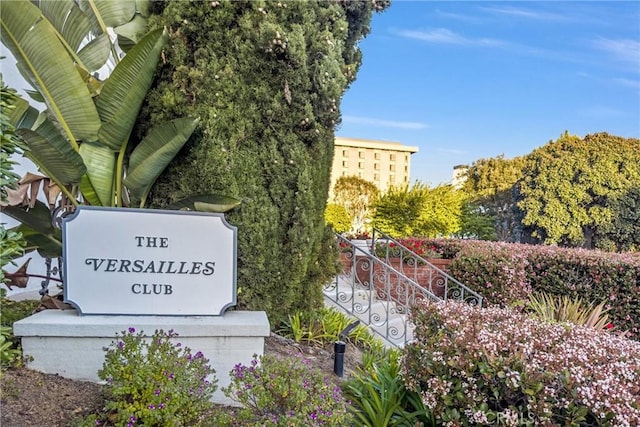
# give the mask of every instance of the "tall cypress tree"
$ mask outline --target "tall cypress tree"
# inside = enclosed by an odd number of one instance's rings
[[[323,215],[328,193],[330,171],[334,148],[334,129],[340,120],[339,101],[354,78],[362,58],[356,44],[368,31],[373,12],[385,10],[389,1],[182,1],[157,2],[153,25],[170,27],[172,42],[164,57],[165,62],[155,88],[149,94],[143,117],[143,129],[177,116],[193,115],[201,118],[201,125],[184,149],[159,179],[149,198],[151,206],[161,207],[192,193],[222,193],[242,199],[242,205],[227,215],[227,220],[238,227],[238,283],[240,308],[266,310],[275,326],[294,310],[310,308],[321,304],[321,285],[334,272],[330,249],[332,241],[324,226]]]

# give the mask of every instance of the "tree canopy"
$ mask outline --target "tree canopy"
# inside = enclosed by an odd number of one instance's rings
[[[518,203],[524,214],[522,223],[533,228],[533,235],[548,244],[582,245],[593,248],[595,237],[621,218],[613,207],[618,202],[617,212],[625,210],[620,203],[628,192],[640,185],[640,139],[624,138],[603,133],[590,134],[582,138],[565,133],[557,140],[535,150],[528,156],[519,190],[521,199]]]
[[[443,185],[432,188],[417,181],[413,186],[392,187],[374,203],[373,226],[388,234],[398,237],[417,236],[434,237],[451,235],[460,232],[462,208],[464,197],[462,193],[457,191],[450,185]]]
[[[341,176],[336,182],[334,189],[334,203],[344,207],[352,221],[349,232],[358,233],[364,231],[366,221],[370,215],[372,205],[379,195],[379,189],[372,183],[356,176]]]
[[[502,156],[492,158],[480,159],[476,161],[467,169],[465,181],[462,189],[466,194],[473,206],[468,206],[469,212],[475,212],[485,217],[493,218],[494,224],[494,232],[487,234],[485,229],[482,235],[493,235],[500,241],[515,241],[515,231],[519,223],[516,210],[516,201],[514,195],[513,187],[522,176],[522,171],[525,161],[524,157],[517,157],[513,159],[506,159]]]

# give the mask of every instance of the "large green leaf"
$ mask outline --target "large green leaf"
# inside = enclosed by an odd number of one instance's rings
[[[41,233],[24,224],[20,224],[19,226],[13,228],[13,230],[21,233],[23,238],[27,244],[24,252],[29,252],[35,249],[43,257],[55,258],[62,256],[62,240],[60,231],[58,230],[51,234],[47,234]]]
[[[91,30],[91,23],[86,14],[80,10],[74,0],[58,0],[54,1],[46,0],[40,0],[34,2],[43,14],[57,30],[60,35],[75,52],[82,42],[89,34]]]
[[[3,2],[0,12],[2,27],[1,35],[3,43],[8,47],[22,66],[30,74],[31,80],[43,96],[47,105],[58,121],[70,140],[95,140],[100,124],[99,118],[94,104],[86,86],[80,77],[64,46],[58,38],[56,30],[47,19],[43,19],[38,8],[26,0]]]
[[[123,144],[127,141],[143,101],[152,83],[154,75],[161,51],[168,39],[168,34],[166,30],[158,29],[145,36],[122,60],[115,68],[110,77],[103,87],[100,95],[97,99],[96,104],[102,123],[99,133],[100,141],[115,151],[119,151]]]
[[[11,104],[16,107],[10,112],[9,119],[10,123],[17,129],[20,128],[31,129],[40,114],[38,110],[31,106],[27,101],[20,97],[16,97]]]
[[[85,173],[86,169],[82,159],[78,153],[72,148],[68,142],[57,133],[53,124],[47,120],[40,125],[38,132],[27,129],[20,129],[16,130],[16,134],[20,136],[26,143],[30,150],[24,153],[37,164],[43,173],[44,173],[60,186],[79,183],[81,176]],[[53,135],[49,140],[46,135]]]
[[[83,143],[80,148],[80,153],[87,169],[87,173],[90,183],[102,206],[114,206],[114,197],[113,193],[115,172],[116,156],[109,148],[99,144],[93,143]],[[89,188],[85,186],[81,188]]]
[[[114,28],[115,33],[119,36],[121,36],[135,43],[139,41],[142,37],[146,28],[147,23],[147,19],[137,14],[131,21],[123,25]],[[120,47],[124,47],[119,43]]]
[[[96,206],[101,206],[102,204],[97,194],[95,189],[91,183],[87,174],[82,176],[81,181],[79,188],[81,193],[85,204]]]
[[[168,206],[166,209],[195,211],[224,213],[240,205],[241,201],[232,197],[227,196],[208,194],[210,195],[197,195],[186,198],[176,202]]]
[[[128,174],[124,182],[132,195],[142,199],[143,204],[151,187],[157,178],[186,142],[198,124],[199,120],[191,118],[179,118],[153,129],[149,134],[136,148],[130,156]]]
[[[109,58],[111,46],[111,42],[107,34],[102,34],[83,47],[78,53],[78,55],[83,64],[90,73],[101,68]]]
[[[60,230],[56,229],[52,224],[51,212],[47,206],[41,201],[37,200],[33,208],[12,206],[7,206],[2,208],[2,212],[10,217],[42,234],[55,236],[58,235]]]
[[[107,27],[116,27],[124,24],[132,19],[136,11],[136,7],[135,0],[81,0],[80,5],[81,8],[86,11],[88,7],[90,7],[89,3],[93,2],[97,9],[100,15],[100,18]]]

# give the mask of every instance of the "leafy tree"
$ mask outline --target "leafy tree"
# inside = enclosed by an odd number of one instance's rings
[[[640,183],[640,139],[624,138],[603,133],[587,135],[583,139],[564,133],[559,139],[535,150],[528,156],[523,179],[520,185],[521,200],[517,204],[524,211],[523,224],[533,227],[533,235],[549,243],[594,247],[594,238],[603,226],[609,227],[618,220],[611,204]]]
[[[411,188],[407,186],[391,188],[374,203],[373,225],[388,234],[399,237],[416,236],[434,237],[441,236],[447,236],[459,232],[461,224],[461,218],[464,195],[449,185],[443,185],[432,188],[417,182]]]
[[[478,203],[465,199],[462,206],[460,222],[460,231],[455,235],[462,238],[470,238],[482,240],[496,240],[496,218]]]
[[[469,199],[477,208],[467,211],[480,213],[485,217],[494,217],[494,232],[488,235],[495,235],[499,241],[514,241],[516,228],[520,225],[517,216],[517,210],[513,187],[522,176],[525,159],[521,156],[513,159],[505,159],[503,155],[497,157],[477,160],[469,168],[466,173],[466,179],[462,189],[467,195]]]
[[[327,205],[325,212],[325,222],[332,227],[335,232],[340,233],[344,233],[348,232],[351,228],[352,224],[352,219],[344,206],[331,203]]]
[[[333,157],[334,129],[340,120],[339,103],[344,92],[354,78],[362,57],[355,45],[368,31],[373,10],[383,10],[389,2],[263,1],[219,1],[211,2],[170,1],[154,3],[153,26],[171,28],[171,46],[165,53],[165,63],[156,86],[149,96],[142,123],[145,127],[162,123],[172,116],[186,114],[201,117],[201,124],[191,140],[161,176],[151,192],[149,200],[153,206],[163,207],[189,193],[224,192],[242,200],[242,205],[227,216],[228,221],[238,227],[238,299],[240,308],[266,310],[275,326],[289,313],[321,304],[321,285],[333,271],[322,272],[322,254],[330,254],[329,246],[334,245],[330,234],[325,234],[324,214],[329,186],[329,173]]]
[[[334,189],[334,202],[339,205],[344,207],[352,221],[349,232],[356,233],[364,231],[366,221],[370,214],[370,207],[379,194],[378,188],[372,183],[356,176],[341,176],[336,182]]]
[[[636,186],[610,200],[609,204],[613,218],[611,222],[603,224],[598,230],[596,234],[596,246],[602,249],[608,250],[625,251],[640,251],[640,187]]]
[[[406,237],[416,235],[416,230],[415,226],[420,216],[423,204],[423,192],[417,188],[423,188],[417,182],[412,190],[408,185],[397,187],[390,187],[374,204],[374,211],[372,221],[373,226],[392,236],[399,237]]]

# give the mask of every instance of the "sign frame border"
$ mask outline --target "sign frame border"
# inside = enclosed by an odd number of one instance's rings
[[[63,280],[67,277],[67,224],[77,218],[82,210],[109,211],[138,213],[159,214],[166,214],[182,216],[204,216],[217,217],[221,219],[222,225],[231,230],[233,234],[233,251],[232,258],[233,262],[232,285],[232,301],[222,307],[219,314],[190,314],[186,313],[176,314],[150,314],[142,313],[138,314],[126,313],[83,313],[78,304],[68,297],[68,286],[63,282],[63,302],[71,305],[77,312],[81,316],[102,316],[106,315],[121,316],[156,316],[179,317],[219,317],[224,315],[229,308],[237,305],[237,245],[238,229],[227,221],[223,213],[205,212],[195,211],[191,210],[187,211],[160,209],[136,208],[92,206],[79,205],[72,214],[63,217],[62,222],[63,266]]]

